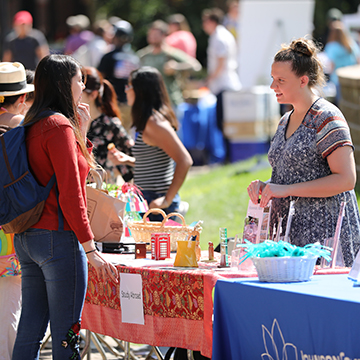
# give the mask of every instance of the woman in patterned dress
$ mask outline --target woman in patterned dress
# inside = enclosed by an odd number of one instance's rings
[[[334,236],[337,221],[342,201],[346,202],[345,212],[340,235],[342,249],[346,266],[351,266],[360,246],[360,218],[354,188],[356,180],[356,173],[352,142],[348,125],[341,111],[335,106],[317,95],[316,88],[324,84],[324,76],[321,65],[317,57],[318,50],[312,41],[301,38],[282,48],[275,56],[271,71],[272,81],[271,88],[275,93],[279,104],[291,104],[293,108],[282,117],[269,149],[268,156],[272,169],[271,179],[266,182],[255,180],[247,188],[252,203],[258,203],[261,194],[260,206],[264,207],[272,199],[271,229],[277,224],[279,216],[283,218],[283,232],[285,233],[290,200],[295,200],[295,212],[290,231],[290,242],[299,246],[318,241],[322,243],[326,239]]]
[[[121,117],[120,110],[117,103],[115,90],[109,81],[103,78],[99,71],[95,68],[91,67],[85,67],[86,77],[86,86],[81,99],[90,106],[91,121],[87,136],[94,146],[94,153],[96,161],[109,173],[108,182],[116,182],[117,175],[121,175],[124,181],[129,182],[133,177],[133,167],[122,164],[115,166],[107,159],[108,149],[108,145],[112,143],[120,150],[128,155],[132,156],[131,148],[134,144],[133,140],[127,132],[121,122]]]

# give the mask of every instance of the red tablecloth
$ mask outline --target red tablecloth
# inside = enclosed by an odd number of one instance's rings
[[[229,269],[218,269],[217,263],[199,263],[198,269],[175,269],[171,266],[162,268],[150,267],[123,266],[117,265],[119,272],[141,274],[142,278],[144,315],[145,325],[122,323],[119,290],[119,284],[113,283],[109,278],[105,282],[99,281],[93,269],[89,266],[89,277],[88,286],[82,319],[82,327],[93,332],[106,335],[129,342],[161,346],[168,346],[185,348],[199,351],[205,356],[211,358],[212,352],[212,319],[213,311],[212,290],[219,278],[256,277],[256,272],[233,272]],[[347,273],[350,269],[338,269],[332,270],[316,269],[316,273]],[[127,255],[112,255],[112,257],[119,257]]]

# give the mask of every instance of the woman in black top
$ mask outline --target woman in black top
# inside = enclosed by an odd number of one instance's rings
[[[135,157],[126,156],[116,149],[109,153],[109,159],[115,163],[130,164],[135,166],[134,177],[135,185],[140,187],[145,198],[148,202],[150,208],[161,208],[167,213],[177,210],[180,200],[178,192],[184,181],[188,171],[192,164],[192,158],[176,134],[178,123],[171,106],[168,94],[161,75],[157,69],[147,66],[134,71],[130,75],[126,89],[128,105],[132,106],[132,124],[138,133],[133,151]],[[163,220],[151,216],[150,220]]]

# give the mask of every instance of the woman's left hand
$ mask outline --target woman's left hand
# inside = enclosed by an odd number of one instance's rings
[[[151,201],[151,203],[149,205],[149,209],[156,208],[164,209],[168,207],[169,207],[170,203],[169,205],[168,203],[165,196],[163,196]]]
[[[98,278],[104,280],[102,281],[106,281],[107,277],[111,277],[110,278],[113,282],[118,283],[118,278],[119,276],[118,271],[115,266],[111,263],[105,260],[98,251],[94,251],[87,254],[87,258],[89,262],[94,268],[96,272]]]
[[[272,198],[284,198],[290,196],[289,191],[289,185],[281,185],[270,183],[268,183],[263,189],[262,191],[260,203],[260,207],[265,207]]]

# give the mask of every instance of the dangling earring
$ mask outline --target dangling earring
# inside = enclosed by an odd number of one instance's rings
[[[19,103],[17,106],[18,109],[18,113],[22,115],[25,115],[25,113],[27,109],[26,110],[26,106],[25,102],[23,103]],[[20,108],[18,107],[21,106]]]

